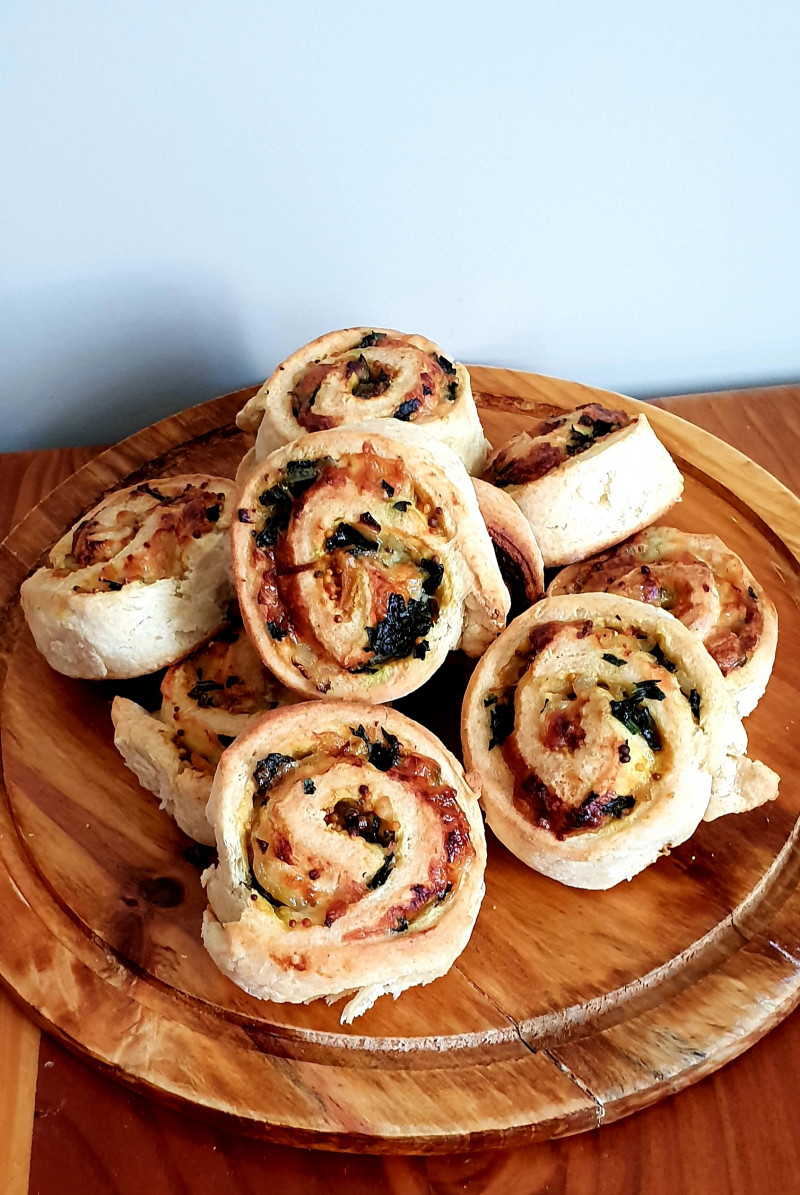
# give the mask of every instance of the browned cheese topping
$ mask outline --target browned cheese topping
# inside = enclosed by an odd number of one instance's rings
[[[368,402],[384,398],[380,413],[404,421],[418,421],[435,412],[441,404],[454,402],[457,397],[456,370],[447,358],[429,353],[412,344],[404,337],[375,331],[370,333],[350,349],[326,356],[307,365],[295,376],[291,393],[292,413],[300,425],[308,432],[331,429],[343,423],[342,404],[346,403],[351,412],[353,399],[365,404],[362,419],[370,414]]]
[[[224,750],[255,716],[293,700],[292,695],[269,673],[254,650],[240,625],[231,625],[197,651],[167,670],[161,685],[162,700],[161,719],[173,731],[181,760],[200,772],[213,773]]]
[[[731,553],[713,557],[714,565],[685,546],[679,533],[669,528],[650,528],[635,535],[616,547],[580,564],[570,566],[559,575],[557,592],[608,592],[631,598],[666,609],[700,637],[724,675],[748,662],[762,635],[764,622],[757,594],[745,578],[741,561]]]
[[[330,926],[387,884],[395,888],[377,920],[346,932],[345,941],[424,928],[419,920],[444,905],[459,883],[460,877],[475,855],[466,815],[459,804],[454,789],[444,782],[437,762],[401,746],[397,737],[384,731],[372,739],[361,725],[346,738],[331,733],[320,735],[314,751],[296,757],[274,753],[259,761],[254,772],[255,805],[248,843],[255,893],[265,898],[288,927]],[[413,845],[425,853],[421,871],[414,868],[414,882],[397,885],[393,878],[407,848],[398,808],[398,788],[422,810],[426,842]]]
[[[611,410],[592,402],[565,414],[555,415],[542,420],[532,430],[513,437],[509,443],[494,459],[487,471],[487,480],[501,488],[533,482],[559,467],[567,460],[588,450],[596,442],[629,425],[633,421],[625,412]]]
[[[597,830],[627,817],[648,800],[669,769],[672,752],[660,717],[663,702],[670,716],[684,719],[688,727],[698,722],[701,696],[683,692],[676,676],[677,666],[665,656],[660,644],[631,627],[604,626],[583,620],[572,622],[550,622],[536,626],[499,675],[496,683],[484,696],[490,751],[498,749],[513,779],[512,804],[525,819],[561,839],[570,834]]]
[[[111,494],[102,510],[76,527],[69,553],[55,571],[60,577],[95,565],[105,565],[100,572],[97,586],[93,583],[86,591],[92,591],[96,588],[114,590],[134,581],[150,582],[180,574],[188,546],[216,527],[224,507],[225,495],[214,491],[207,482],[200,485],[187,484],[179,493],[169,494],[144,483],[122,500]],[[144,530],[148,536],[143,543],[134,543]],[[132,550],[127,554],[122,554],[128,545]]]
[[[445,512],[427,502],[399,459],[382,459],[368,442],[361,453],[334,462],[331,458],[289,462],[285,474],[259,496],[257,507],[239,512],[240,521],[253,524],[251,563],[260,580],[257,599],[264,625],[272,639],[293,649],[292,663],[309,680],[321,661],[352,673],[373,672],[389,660],[424,657],[429,649],[427,637],[437,620],[444,567],[435,551],[428,552],[422,539],[446,542],[450,533]],[[305,538],[302,527],[312,528]]]

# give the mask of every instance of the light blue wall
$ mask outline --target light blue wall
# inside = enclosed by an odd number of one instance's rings
[[[481,2],[352,3],[250,0],[5,0],[0,9],[3,68],[0,155],[4,282],[0,342],[0,449],[111,440],[184,405],[263,378],[288,351],[323,331],[358,322],[427,333],[460,359],[526,367],[636,393],[800,377],[800,172],[798,168],[800,7],[795,0]]]

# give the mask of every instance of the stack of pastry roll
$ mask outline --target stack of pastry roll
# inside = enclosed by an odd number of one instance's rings
[[[513,498],[530,524],[547,567],[578,561],[648,525],[665,512],[682,496],[683,480],[672,458],[654,434],[644,413],[636,417],[592,403],[539,420],[531,429],[516,436],[492,456],[484,479],[504,490]]]
[[[777,795],[777,776],[748,757],[740,715],[752,709],[768,682],[777,634],[774,607],[743,564],[716,539],[648,526],[681,497],[683,478],[644,417],[592,403],[540,419],[494,454],[481,481],[488,449],[465,369],[425,338],[364,326],[322,336],[284,360],[237,418],[257,438],[233,482],[195,474],[128,486],[108,496],[54,546],[49,561],[21,587],[22,605],[37,644],[53,667],[71,676],[91,679],[136,677],[166,667],[157,713],[118,695],[111,706],[116,746],[136,776],[191,837],[218,848],[218,864],[203,875],[209,901],[202,937],[217,966],[248,993],[280,1002],[350,997],[342,1018],[349,1022],[379,998],[444,975],[467,943],[481,903],[486,850],[478,796],[496,836],[528,865],[566,884],[603,889],[632,876],[690,835],[701,820],[752,807]],[[431,732],[383,704],[418,690],[456,648],[479,660],[463,702],[462,735],[467,774]],[[544,566],[568,566],[544,593]],[[233,596],[238,597],[242,625],[228,621]]]
[[[217,831],[219,865],[205,874],[209,904],[202,931],[205,944],[218,966],[246,991],[268,1000],[298,1002],[349,995],[341,1020],[348,1023],[383,994],[394,994],[444,975],[467,943],[484,893],[485,840],[477,798],[465,781],[461,767],[430,732],[394,710],[357,702],[300,703],[266,715],[224,752],[214,780],[208,813]]]
[[[72,677],[92,679],[136,677],[169,665],[193,650],[223,624],[233,593],[228,537],[233,483],[226,478],[188,475],[147,481],[109,494],[59,540],[50,553],[48,565],[37,570],[21,587],[21,604],[37,646],[53,668]]]
[[[232,525],[234,572],[243,618],[250,638],[267,666],[284,684],[308,697],[359,698],[378,703],[412,692],[438,669],[448,652],[460,646],[469,655],[478,656],[505,625],[509,600],[471,482],[459,458],[445,445],[432,442],[416,427],[376,421],[350,428],[312,433],[270,454],[250,472],[238,495],[238,510]]]
[[[382,995],[444,975],[468,940],[482,898],[485,849],[479,805],[459,765],[428,730],[377,704],[418,689],[457,645],[477,656],[504,626],[509,600],[470,478],[455,452],[414,427],[369,420],[356,427],[310,433],[271,453],[251,470],[239,490],[231,540],[237,591],[248,637],[271,672],[300,696],[328,699],[267,712],[228,747],[217,764],[207,814],[216,836],[220,865],[206,876],[209,900],[203,939],[217,965],[244,989],[262,998],[292,1002],[352,995],[342,1019],[349,1022]]]
[[[670,527],[657,526],[638,533],[610,551],[561,570],[549,586],[548,595],[591,593],[603,591],[636,599],[669,610],[702,640],[720,669],[742,717],[751,712],[764,692],[772,670],[777,644],[777,614],[773,603],[741,559],[715,535],[690,534]]]
[[[436,344],[421,336],[380,329],[361,327],[328,333],[296,351],[280,365],[238,415],[237,422],[245,430],[257,432],[255,446],[243,465],[242,473],[277,448],[309,432],[327,431],[377,418],[407,422],[422,429],[431,439],[445,443],[457,453],[470,473],[481,474],[489,447],[477,412],[466,367],[447,358]]]
[[[633,876],[667,850],[688,838],[701,820],[750,808],[776,796],[778,777],[762,764],[746,758],[746,736],[733,700],[719,670],[698,638],[668,612],[624,597],[592,594],[547,598],[516,619],[485,653],[473,674],[463,703],[462,734],[468,777],[481,791],[489,825],[506,846],[534,869],[575,887],[604,889]]]
[[[263,713],[298,699],[272,676],[254,651],[241,626],[231,625],[209,642],[167,671],[161,684],[162,706],[154,715],[135,702],[120,696],[114,698],[111,712],[115,730],[115,745],[144,788],[158,796],[162,805],[188,836],[212,846],[215,842],[214,832],[205,815],[214,773],[224,750]]]

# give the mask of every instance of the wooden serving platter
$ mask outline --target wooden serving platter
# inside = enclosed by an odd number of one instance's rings
[[[114,748],[109,709],[114,692],[125,692],[156,706],[157,679],[114,684],[73,681],[52,672],[35,650],[16,600],[19,584],[67,527],[109,488],[168,473],[206,471],[232,475],[247,443],[232,419],[252,390],[228,395],[156,424],[92,460],[31,511],[0,547],[0,979],[42,1025],[115,1076],[183,1108],[283,1143],[354,1151],[443,1152],[566,1135],[613,1121],[699,1079],[749,1047],[800,1000],[800,850],[800,749],[795,659],[800,641],[800,502],[781,484],[734,449],[670,414],[606,392],[531,374],[474,367],[471,374],[488,437],[497,445],[525,426],[532,413],[596,399],[647,415],[687,477],[683,502],[664,520],[685,529],[717,533],[746,560],[778,606],[781,639],[771,686],[747,724],[751,755],[774,767],[783,778],[777,803],[701,826],[691,840],[628,883],[602,894],[569,889],[527,870],[490,835],[486,898],[469,945],[447,977],[378,1004],[351,1026],[339,1025],[340,1005],[278,1006],[248,997],[218,972],[200,943],[202,857],[122,764]],[[435,730],[457,753],[460,702],[471,664],[456,654],[428,685],[397,705]]]

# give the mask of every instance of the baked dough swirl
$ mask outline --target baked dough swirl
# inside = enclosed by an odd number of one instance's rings
[[[228,538],[233,483],[229,479],[204,475],[185,475],[148,481],[110,493],[60,539],[50,552],[49,563],[26,580],[21,587],[21,604],[37,646],[53,668],[70,676],[92,679],[137,677],[174,663],[200,644],[224,623],[227,604],[234,598]]]
[[[574,562],[615,543],[655,520],[680,498],[684,482],[671,457],[655,435],[645,415],[632,418],[624,411],[612,410],[593,403],[540,420],[530,431],[518,434],[492,456],[484,478],[505,491],[514,499],[531,525],[547,567]]]
[[[362,703],[330,702],[287,706],[264,716],[226,751],[217,769],[208,810],[218,838],[219,865],[204,874],[209,903],[203,926],[203,941],[220,969],[251,994],[282,1003],[351,996],[340,1019],[349,1023],[383,994],[394,994],[444,975],[467,944],[484,892],[485,843],[480,808],[459,764],[429,731],[395,711]]]
[[[235,580],[246,628],[265,664],[287,686],[310,697],[359,697],[378,704],[416,690],[440,665],[449,651],[459,646],[469,655],[479,655],[503,627],[510,603],[469,477],[455,454],[414,427],[398,425],[388,437],[386,421],[375,421],[357,427],[310,434],[274,452],[253,471],[239,493],[232,533]]]
[[[237,416],[239,427],[257,433],[255,448],[245,468],[302,434],[352,425],[375,417],[410,422],[452,447],[470,473],[481,474],[488,448],[472,394],[467,368],[447,358],[437,344],[423,337],[389,330],[361,327],[328,333],[296,351],[281,364]]]
[[[544,594],[544,567],[541,553],[530,525],[512,498],[503,490],[477,478],[473,482],[483,519],[494,547],[497,562],[511,599],[510,619],[538,600]]]
[[[699,637],[720,669],[742,717],[753,711],[765,690],[770,677],[777,646],[777,614],[774,604],[741,559],[715,535],[690,534],[671,527],[658,526],[645,529],[611,550],[581,563],[566,567],[552,581],[547,592],[551,596],[605,591],[666,608]]]
[[[468,778],[480,791],[490,827],[510,850],[530,866],[568,885],[602,890],[634,875],[671,847],[687,840],[701,820],[743,810],[777,796],[778,777],[762,764],[745,758],[746,734],[719,671],[698,639],[669,613],[627,598],[595,594],[547,598],[516,619],[489,649],[474,671],[464,701],[462,731]]]
[[[214,774],[223,751],[262,714],[281,705],[294,703],[299,698],[272,677],[250,644],[242,627],[233,625],[166,672],[161,685],[162,706],[154,715],[135,702],[117,695],[113,700],[111,714],[115,729],[115,745],[144,788],[154,793],[182,830],[196,840],[212,846],[216,840],[205,814]]]

